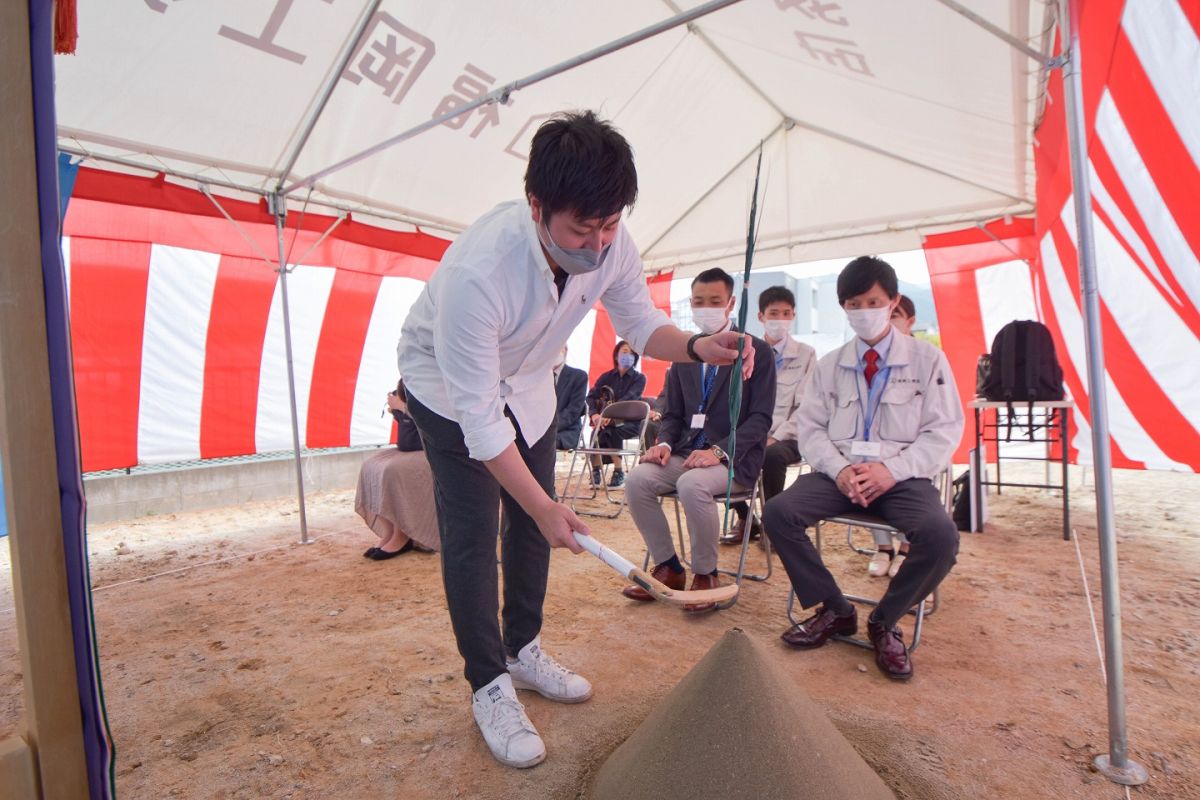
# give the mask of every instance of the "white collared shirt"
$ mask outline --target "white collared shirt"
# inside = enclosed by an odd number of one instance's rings
[[[568,277],[560,299],[526,201],[511,201],[498,205],[463,232],[453,243],[406,317],[398,349],[398,366],[408,391],[430,410],[461,425],[471,457],[481,461],[497,457],[514,439],[515,431],[503,411],[509,407],[528,445],[540,440],[553,421],[556,406],[553,367],[564,344],[598,299],[604,304],[618,333],[640,354],[653,332],[671,322],[651,301],[638,251],[622,222],[603,265],[593,272]]]

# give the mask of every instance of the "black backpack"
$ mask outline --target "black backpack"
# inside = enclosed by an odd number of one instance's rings
[[[1014,402],[1029,402],[1031,415],[1033,401],[1055,401],[1064,399],[1063,373],[1056,356],[1055,346],[1049,329],[1040,322],[1024,320],[1010,322],[1001,329],[994,338],[990,355],[990,369],[983,379],[981,391],[985,398],[992,401],[1006,401],[1009,405],[1010,434]],[[1030,439],[1034,435],[1030,426]]]
[[[970,486],[971,474],[969,469],[953,480],[952,518],[959,531],[972,531],[970,515]]]

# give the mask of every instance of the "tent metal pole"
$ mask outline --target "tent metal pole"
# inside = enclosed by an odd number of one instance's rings
[[[1077,231],[1077,241],[1088,370],[1088,393],[1091,410],[1099,550],[1101,569],[1109,743],[1109,752],[1096,757],[1094,763],[1098,770],[1112,781],[1124,785],[1140,785],[1148,780],[1147,769],[1128,758],[1121,625],[1121,613],[1112,488],[1111,459],[1102,332],[1101,327],[1088,161],[1085,110],[1082,87],[1079,34],[1079,0],[1059,0],[1061,37],[1068,57],[1064,66],[1064,84],[1070,160]]]
[[[287,270],[284,240],[284,226],[286,218],[286,200],[281,194],[271,194],[269,198],[270,209],[276,220],[281,298],[291,421],[293,441],[293,451],[296,473],[301,533],[301,544],[310,544],[307,527],[303,472],[300,445],[291,334],[289,305],[287,289]]]
[[[710,0],[708,2],[554,65],[512,82],[440,116],[429,120],[381,142],[371,147],[278,190],[280,194],[287,195],[313,185],[322,178],[344,169],[425,131],[468,113],[481,106],[497,103],[507,103],[509,96],[514,92],[679,26],[736,3],[741,0]]]
[[[294,167],[304,147],[309,139],[342,75],[357,50],[359,45],[378,9],[383,0],[370,0],[357,23],[344,51],[339,56],[335,68],[328,76],[316,103],[307,119],[293,149],[287,157],[280,173],[279,186],[286,180]]]
[[[1033,48],[1019,38],[1013,36],[1003,29],[995,25],[985,18],[954,0],[937,0],[943,5],[964,17],[995,36],[1001,39],[1039,64],[1045,65],[1047,60],[1044,54]]]

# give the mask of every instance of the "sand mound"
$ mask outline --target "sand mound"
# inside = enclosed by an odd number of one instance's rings
[[[593,800],[626,800],[630,798],[707,797],[795,800],[894,800],[894,795],[825,715],[787,675],[763,656],[762,646],[736,627],[728,631],[600,768],[593,789]]]

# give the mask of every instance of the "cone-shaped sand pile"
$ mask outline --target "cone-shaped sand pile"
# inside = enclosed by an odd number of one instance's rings
[[[894,795],[823,713],[789,677],[766,658],[761,646],[736,627],[721,639],[601,767],[592,791],[594,800],[703,797],[801,800],[894,800]]]

